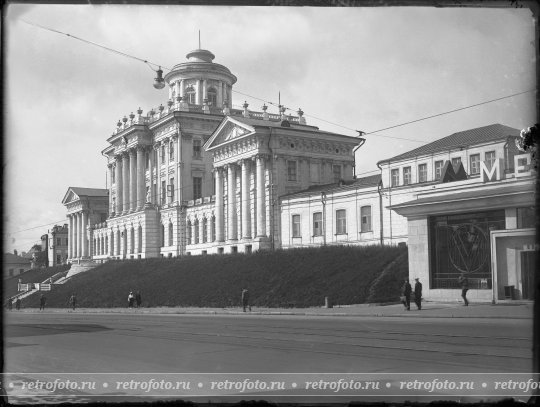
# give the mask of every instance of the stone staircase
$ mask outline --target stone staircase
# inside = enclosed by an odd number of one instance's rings
[[[77,263],[72,263],[70,269],[65,278],[62,278],[57,281],[56,284],[62,284],[68,279],[72,277],[77,274],[88,271],[98,266],[98,264],[91,260],[81,260]]]

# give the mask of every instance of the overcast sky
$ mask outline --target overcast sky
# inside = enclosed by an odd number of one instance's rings
[[[168,91],[152,88],[154,74],[146,64],[25,23],[24,19],[169,67],[185,61],[185,54],[198,47],[198,30],[201,30],[202,47],[216,54],[215,62],[226,66],[239,78],[233,89],[277,104],[279,91],[283,105],[305,111],[307,122],[325,130],[355,136],[354,128],[368,132],[535,88],[534,18],[528,9],[496,8],[483,9],[414,7],[388,8],[323,8],[172,6],[9,5],[5,22],[5,54],[7,71],[5,75],[4,232],[4,251],[28,251],[52,225],[66,223],[66,211],[61,202],[69,186],[106,188],[106,160],[101,154],[119,119],[141,107],[145,112],[167,101]],[[377,162],[458,131],[499,123],[520,129],[536,123],[535,94],[530,93],[370,135],[356,157],[358,174],[373,175]],[[246,99],[250,109],[260,110],[262,102],[233,92],[233,105],[241,105]]]

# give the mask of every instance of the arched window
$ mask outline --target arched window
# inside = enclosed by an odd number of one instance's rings
[[[172,222],[169,222],[168,231],[168,246],[172,246],[173,244],[173,226]]]
[[[197,218],[194,223],[194,232],[193,243],[195,244],[199,243],[199,221]]]
[[[208,104],[211,106],[217,106],[217,92],[215,88],[212,87],[208,89],[207,94]]]
[[[187,245],[193,244],[192,243],[192,226],[191,221],[188,221],[187,223],[186,230],[187,234],[186,232]]]
[[[196,102],[196,95],[195,90],[192,85],[191,85],[187,87],[185,91],[185,95],[186,101],[190,104],[195,104]]]
[[[207,229],[207,218],[203,218],[202,223],[203,230],[202,237],[202,243],[208,242]]]

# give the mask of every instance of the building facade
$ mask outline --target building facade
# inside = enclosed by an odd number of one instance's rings
[[[18,255],[16,251],[13,253],[8,253],[4,254],[3,259],[3,275],[4,279],[13,277],[32,269],[32,259],[22,257]]]
[[[187,55],[188,61],[177,65],[164,78],[169,91],[168,105],[151,110],[143,117],[142,110],[121,119],[102,154],[107,158],[110,177],[109,215],[105,223],[91,225],[91,237],[94,260],[172,257],[187,254],[246,252],[280,246],[281,240],[277,201],[280,195],[303,189],[335,178],[352,179],[354,163],[353,148],[359,143],[357,138],[321,131],[316,127],[307,125],[300,108],[296,118],[285,114],[285,108],[280,108],[279,114],[268,114],[264,105],[261,112],[250,111],[246,102],[241,109],[232,109],[231,94],[236,78],[227,68],[213,62],[214,55],[206,50],[196,50]]]
[[[67,264],[69,256],[68,254],[69,240],[68,236],[69,232],[68,224],[64,224],[63,226],[56,225],[45,234],[41,236],[42,250],[47,252],[48,267],[53,267],[59,265]]]
[[[535,174],[531,170],[531,157],[516,148],[519,130],[496,124],[454,134],[379,163],[381,175],[357,179],[350,183],[334,184],[283,196],[280,205],[283,230],[283,248],[317,246],[321,244],[408,244],[410,278],[419,278],[424,284],[423,294],[426,299],[460,300],[458,278],[462,271],[469,276],[470,295],[473,300],[498,302],[507,299],[532,299],[532,275],[535,263]]]
[[[95,248],[91,231],[91,225],[99,224],[106,221],[108,214],[109,197],[107,189],[69,187],[62,201],[68,212],[68,241],[67,254],[69,263],[78,263],[84,260],[91,260],[95,252]]]

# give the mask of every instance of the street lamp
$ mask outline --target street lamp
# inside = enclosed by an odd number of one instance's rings
[[[164,83],[163,74],[161,67],[159,67],[159,69],[155,72],[157,73],[157,77],[154,79],[154,83],[153,85],[155,89],[163,89],[165,85]]]

